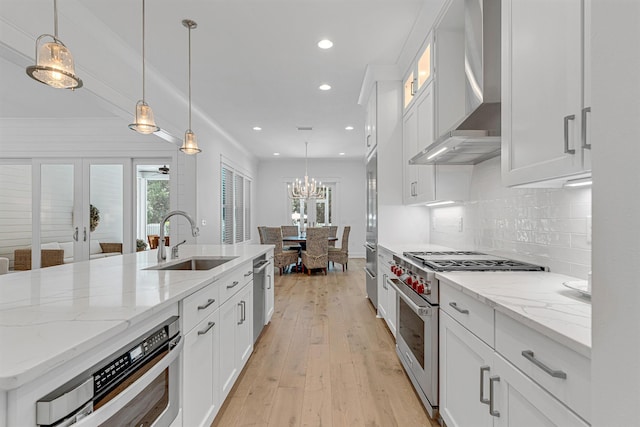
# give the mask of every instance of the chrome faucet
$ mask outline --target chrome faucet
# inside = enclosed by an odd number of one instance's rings
[[[169,212],[161,221],[160,224],[160,230],[158,250],[157,257],[159,263],[166,259],[164,240],[164,225],[171,216],[179,215],[185,217],[190,223],[193,237],[197,237],[199,234],[199,230],[195,222],[186,212],[177,210]],[[176,255],[177,257],[177,251],[175,251]]]
[[[172,247],[171,259],[174,259],[178,258],[179,254],[179,246],[187,242],[184,239],[183,241],[179,243]]]

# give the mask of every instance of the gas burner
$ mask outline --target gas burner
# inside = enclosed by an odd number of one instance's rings
[[[410,257],[419,257],[440,256],[446,256],[450,255],[454,256],[469,255],[481,255],[480,253],[471,251],[424,251],[420,252],[406,252],[402,254]]]
[[[468,259],[466,260],[430,260],[425,262],[424,265],[436,271],[520,271],[544,271],[544,267],[508,259]]]

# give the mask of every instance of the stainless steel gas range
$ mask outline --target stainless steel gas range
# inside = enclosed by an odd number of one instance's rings
[[[396,351],[407,373],[430,416],[436,418],[438,407],[438,339],[439,317],[439,283],[435,276],[437,272],[458,271],[545,271],[544,267],[482,253],[465,251],[404,252],[402,256],[394,255],[391,270],[392,275],[386,280],[395,289],[398,296],[396,300],[398,317],[397,322],[398,327]]]

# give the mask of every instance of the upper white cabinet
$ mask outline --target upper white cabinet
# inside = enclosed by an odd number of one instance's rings
[[[433,40],[430,34],[425,41],[415,60],[411,65],[403,81],[403,108],[406,110],[410,105],[431,81],[433,77]]]
[[[504,0],[502,4],[502,154],[503,182],[508,186],[528,184],[586,174],[590,171],[590,163],[588,126],[590,93],[589,25],[590,21],[589,2],[582,0],[568,0],[560,2],[533,2],[525,0]]]

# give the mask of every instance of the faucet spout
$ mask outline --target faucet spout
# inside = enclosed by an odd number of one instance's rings
[[[160,230],[158,250],[157,257],[159,263],[166,259],[165,247],[164,242],[164,224],[168,221],[170,217],[175,216],[183,216],[188,220],[190,224],[193,237],[197,237],[199,234],[199,230],[194,220],[184,211],[177,210],[170,212],[164,217],[160,223]]]

